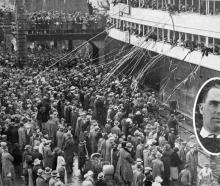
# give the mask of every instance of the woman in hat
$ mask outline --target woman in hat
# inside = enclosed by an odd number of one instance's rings
[[[45,179],[43,177],[44,171],[42,169],[38,169],[37,176],[38,176],[36,180],[36,186],[48,186],[48,184],[47,184]]]
[[[49,186],[54,186],[57,181],[56,179],[58,172],[56,171],[52,171],[51,173],[51,177],[49,181]]]
[[[38,176],[37,174],[39,169],[42,169],[41,163],[41,159],[40,161],[37,157],[35,160],[34,158],[33,167],[32,175],[33,179],[33,184],[36,185],[36,180]]]
[[[200,171],[198,175],[199,182],[199,186],[211,186],[211,185],[213,181],[213,174],[212,169],[209,168],[209,163],[206,163],[205,165]]]
[[[153,179],[152,172],[152,168],[148,167],[145,167],[144,172],[144,177],[143,182],[144,184],[142,185],[147,186],[152,186]]]
[[[43,159],[44,167],[48,167],[52,168],[52,159],[53,155],[50,145],[51,145],[51,141],[49,140],[48,139],[45,143],[43,150]]]
[[[48,184],[51,177],[51,175],[52,169],[48,167],[46,167],[44,173],[43,178],[45,179]]]
[[[94,186],[93,172],[92,171],[88,171],[84,176],[85,180],[82,182],[82,186]]]
[[[159,176],[158,175],[155,179],[155,180],[152,184],[152,186],[161,186],[162,181],[163,181],[161,177]]]

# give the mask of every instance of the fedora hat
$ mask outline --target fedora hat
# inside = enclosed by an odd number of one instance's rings
[[[43,174],[45,172],[41,169],[38,169],[37,174],[39,176]]]
[[[52,171],[53,170],[48,167],[46,167],[45,170],[45,174],[51,174]]]
[[[56,177],[58,173],[55,169],[54,171],[51,172],[51,176],[54,177]]]
[[[40,160],[37,158],[36,158],[33,163],[34,166],[39,165],[41,164],[41,160]]]

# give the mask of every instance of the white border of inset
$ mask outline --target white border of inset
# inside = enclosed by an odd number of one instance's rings
[[[209,79],[204,83],[203,84],[200,88],[197,94],[194,102],[193,113],[193,124],[194,132],[196,136],[197,141],[202,148],[205,152],[211,155],[216,156],[220,155],[220,153],[214,153],[210,152],[207,150],[206,149],[201,143],[198,136],[196,129],[195,114],[197,102],[200,94],[205,85],[206,85],[210,82],[214,80],[220,80],[220,77],[214,77]]]

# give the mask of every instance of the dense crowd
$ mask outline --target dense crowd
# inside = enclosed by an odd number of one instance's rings
[[[0,119],[0,155],[2,160],[0,164],[0,185],[7,186],[14,186],[19,178],[23,175],[26,186],[61,186],[67,183],[73,172],[73,163],[77,158],[83,186],[114,186],[118,185],[129,186],[155,186],[175,184],[185,186],[195,185],[198,175],[200,183],[210,185],[213,180],[212,171],[208,164],[197,175],[198,161],[198,152],[195,137],[191,136],[187,142],[181,140],[178,134],[179,126],[175,110],[171,110],[168,119],[160,114],[160,106],[156,93],[151,90],[145,91],[139,89],[133,90],[131,86],[132,79],[125,76],[113,77],[107,83],[103,84],[104,75],[109,74],[110,68],[90,65],[81,60],[73,64],[74,68],[55,66],[48,69],[44,66],[54,63],[51,61],[45,62],[54,52],[54,56],[63,54],[56,51],[44,54],[44,59],[36,54],[32,56],[35,65],[30,64],[22,70],[12,66],[10,55],[0,57],[1,70],[0,75],[0,104],[1,108]],[[43,74],[39,73],[44,69],[48,71]]]
[[[14,20],[15,22],[15,16],[12,9],[8,7],[2,6],[0,6],[0,25],[1,25],[5,24],[3,25],[11,24]]]
[[[123,3],[128,4],[135,8],[137,7],[146,8],[158,9],[171,12],[172,13],[180,13],[189,12],[199,13],[204,15],[206,14],[205,3],[201,3],[200,6],[200,8],[193,4],[189,3],[184,3],[186,2],[182,0],[175,2],[174,0],[171,4],[171,1],[165,2],[167,1],[149,0],[114,0],[113,3],[115,4],[119,3]],[[210,14],[213,14],[211,11]]]
[[[95,31],[104,29],[106,20],[106,16],[101,14],[97,14],[95,13],[93,14],[77,12],[71,13],[67,13],[56,11],[42,11],[38,12],[29,13],[28,18],[29,33],[39,33],[37,34],[56,32],[78,32],[89,31],[93,32]]]

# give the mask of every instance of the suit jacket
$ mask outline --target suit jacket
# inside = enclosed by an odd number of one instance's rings
[[[220,153],[220,140],[219,138],[213,139],[215,138],[203,138],[198,132],[198,136],[201,143],[203,147],[207,150],[212,153]]]

